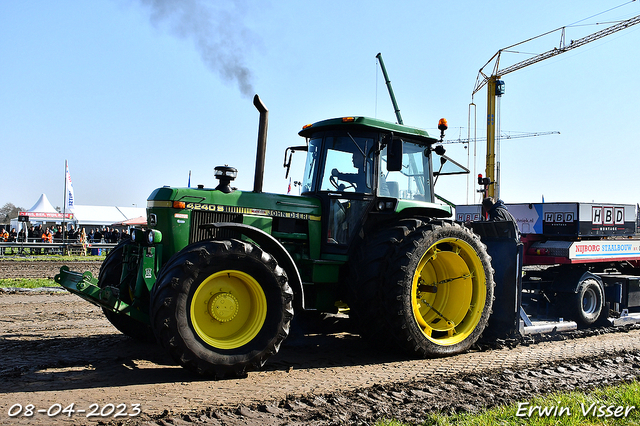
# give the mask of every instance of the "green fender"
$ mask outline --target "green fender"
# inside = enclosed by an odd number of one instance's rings
[[[289,280],[289,284],[293,290],[294,294],[294,304],[305,310],[304,293],[301,278],[297,267],[293,259],[289,253],[280,242],[271,235],[255,227],[245,224],[230,222],[221,222],[215,223],[204,224],[199,227],[204,228],[229,229],[237,232],[249,238],[259,245],[264,250],[270,253],[276,259],[278,263],[286,272]]]

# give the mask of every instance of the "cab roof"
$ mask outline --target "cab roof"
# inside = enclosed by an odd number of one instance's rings
[[[420,144],[428,145],[436,143],[437,139],[430,137],[426,130],[398,124],[373,118],[352,116],[353,117],[343,117],[328,119],[304,126],[299,135],[303,137],[309,137],[314,133],[319,131],[347,129],[356,127],[360,129],[380,132],[393,132],[395,137],[404,137],[409,138]]]

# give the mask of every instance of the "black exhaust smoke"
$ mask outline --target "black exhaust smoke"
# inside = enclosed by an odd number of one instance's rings
[[[232,2],[201,0],[138,0],[148,10],[151,23],[159,28],[168,30],[177,37],[191,41],[207,67],[228,82],[236,82],[243,96],[249,98],[254,92],[252,86],[252,72],[246,64],[244,54],[259,43],[259,37],[248,28],[243,21],[252,10],[250,5],[246,1],[236,0]]]

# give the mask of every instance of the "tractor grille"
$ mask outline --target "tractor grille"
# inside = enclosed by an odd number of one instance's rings
[[[223,229],[215,229],[211,228],[207,229],[200,228],[201,225],[212,223],[229,222],[242,223],[243,218],[242,214],[230,213],[224,213],[204,211],[193,211],[191,217],[191,225],[189,239],[189,244],[206,239],[220,239],[239,238],[239,233]]]

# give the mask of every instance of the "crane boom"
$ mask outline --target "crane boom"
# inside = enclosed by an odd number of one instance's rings
[[[501,53],[506,51],[510,48],[534,39],[529,39],[500,50],[491,58],[479,72],[479,73],[473,93],[474,94],[484,87],[492,76],[501,77],[507,74],[536,63],[550,58],[582,46],[589,43],[640,23],[640,15],[634,17],[611,26],[576,40],[572,40],[569,45],[566,45],[564,39],[565,26],[538,36],[539,37],[550,34],[557,31],[562,31],[561,43],[559,47],[537,55],[502,69],[498,69],[500,57]],[[489,63],[496,58],[494,69],[491,76],[487,76],[483,71]]]
[[[496,188],[500,188],[496,172],[495,132],[496,124],[496,98],[504,92],[500,90],[496,93],[500,77],[525,67],[574,49],[640,23],[640,15],[631,18],[579,39],[572,40],[567,46],[564,41],[565,26],[560,28],[529,39],[500,50],[479,70],[472,97],[487,84],[487,137],[486,166],[486,176],[490,182],[487,189],[487,195],[491,197],[499,197]],[[562,34],[560,46],[502,69],[499,68],[500,58],[502,53],[513,47],[554,32],[561,30]],[[484,70],[494,59],[495,61],[491,75],[487,75]]]
[[[510,139],[532,137],[542,136],[546,135],[559,134],[561,133],[558,131],[547,131],[543,132],[536,132],[528,133],[520,132],[512,134],[502,132],[504,133],[500,137],[500,139]],[[464,143],[468,143],[474,141],[485,141],[487,138],[483,138],[465,139],[459,138],[457,139],[447,139],[442,142],[443,144]]]

